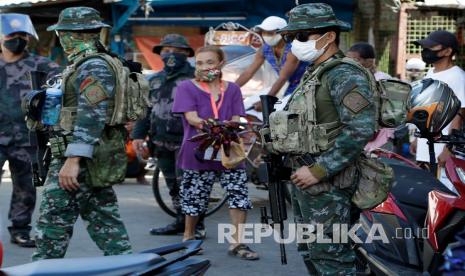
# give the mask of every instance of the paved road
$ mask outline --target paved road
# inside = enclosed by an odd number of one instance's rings
[[[269,273],[275,275],[307,275],[301,258],[297,252],[295,244],[291,244],[286,247],[288,255],[288,265],[284,266],[280,264],[279,246],[270,238],[264,239],[261,244],[256,244],[252,246],[260,255],[261,259],[255,262],[239,260],[227,255],[227,244],[218,244],[217,223],[228,222],[228,215],[227,208],[222,208],[220,211],[207,219],[207,238],[203,244],[204,252],[203,258],[209,259],[213,264],[206,275],[240,275],[240,273],[247,273],[247,275],[263,275]],[[122,217],[126,225],[135,251],[175,243],[181,240],[182,236],[151,236],[147,230],[156,225],[164,225],[172,220],[155,204],[150,185],[137,185],[134,180],[128,179],[125,184],[115,186],[119,201]],[[5,251],[4,262],[5,267],[29,262],[33,250],[17,247],[9,242],[7,213],[11,194],[11,183],[8,178],[4,178],[0,187],[0,239],[3,243]],[[81,220],[78,220],[74,230],[74,236],[70,244],[66,257],[99,256],[100,252],[88,235]],[[265,205],[267,194],[263,191],[259,191],[254,187],[250,187],[251,193],[255,209],[250,212],[248,222],[259,222],[259,207]]]

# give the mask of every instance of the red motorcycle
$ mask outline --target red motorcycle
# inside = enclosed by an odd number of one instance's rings
[[[465,161],[454,157],[447,160],[445,169],[448,177],[454,185],[457,194],[446,187],[428,172],[422,169],[409,160],[395,153],[379,150],[374,152],[394,169],[396,176],[396,181],[388,197],[382,204],[371,210],[362,212],[359,223],[362,225],[356,235],[363,241],[367,241],[370,230],[374,224],[380,224],[385,232],[389,242],[377,241],[357,245],[358,261],[358,270],[369,271],[378,275],[389,275],[420,274],[426,270],[432,274],[438,273],[443,261],[442,254],[449,243],[454,242],[454,235],[460,230],[464,228],[465,222]],[[465,136],[461,143],[465,143]]]
[[[455,240],[454,235],[465,227],[465,161],[459,158],[465,158],[465,134],[461,131],[455,131],[450,135],[440,135],[441,131],[455,116],[460,107],[460,103],[451,90],[444,84],[437,81],[425,80],[412,90],[411,108],[407,119],[418,127],[420,136],[428,139],[430,155],[431,172],[423,170],[411,161],[399,155],[390,152],[379,150],[374,152],[394,169],[396,180],[388,197],[383,203],[371,210],[363,211],[358,222],[362,225],[355,234],[365,243],[356,244],[357,260],[357,269],[360,274],[393,275],[438,275],[444,262],[443,254],[447,246]],[[444,143],[456,156],[448,159],[445,166],[446,175],[453,185],[450,189],[435,178],[436,168],[434,149],[434,143]],[[380,225],[385,233],[385,239],[366,242],[372,228]]]

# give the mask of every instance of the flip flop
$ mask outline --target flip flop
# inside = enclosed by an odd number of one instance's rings
[[[253,256],[253,253],[257,253],[256,252],[250,249],[247,245],[243,244],[240,244],[235,247],[236,248],[230,249],[229,248],[228,253],[230,256],[234,256],[240,258],[244,260],[257,260],[260,258],[257,256]]]

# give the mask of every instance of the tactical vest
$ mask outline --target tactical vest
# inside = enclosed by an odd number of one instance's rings
[[[77,68],[85,61],[96,56],[105,60],[117,74],[115,76],[116,80],[115,95],[108,99],[108,104],[106,124],[98,142],[94,146],[94,150],[92,155],[92,159],[84,159],[86,169],[85,182],[92,187],[97,188],[103,188],[124,181],[127,167],[127,158],[125,150],[125,140],[127,136],[127,132],[123,124],[114,120],[116,113],[124,111],[123,106],[127,101],[117,94],[122,93],[121,80],[114,66],[123,66],[117,62],[111,63],[114,59],[107,55],[101,54],[95,54],[83,58],[75,62],[75,64],[67,68],[63,73],[62,89],[63,91],[62,106],[59,125],[53,128],[59,130],[64,134],[68,135],[73,132],[77,116],[77,109],[79,97],[78,92],[73,86],[78,74],[76,74]],[[59,155],[52,154],[57,158],[62,158],[67,145],[63,145],[63,149]],[[52,153],[59,143],[55,143],[51,140]],[[57,137],[58,142],[61,137]]]
[[[149,90],[149,86],[147,81],[142,74],[130,72],[128,68],[124,66],[121,61],[106,54],[102,53],[93,53],[95,54],[86,55],[75,61],[75,63],[67,67],[63,74],[63,80],[62,85],[64,93],[63,98],[62,107],[60,115],[60,127],[66,131],[72,131],[75,123],[77,112],[78,99],[74,93],[72,85],[76,77],[75,73],[78,67],[86,61],[95,58],[103,59],[108,64],[115,75],[115,95],[109,100],[106,124],[112,126],[124,124],[129,121],[135,121],[146,117],[147,108],[150,104],[148,98]]]
[[[341,132],[342,126],[335,108],[333,107],[334,111],[329,114],[333,119],[326,123],[320,123],[317,121],[316,106],[316,92],[321,83],[320,81],[322,73],[326,71],[326,64],[323,64],[310,74],[304,76],[300,84],[296,89],[285,107],[282,111],[276,111],[270,114],[270,132],[272,143],[272,149],[279,153],[289,153],[298,155],[307,153],[314,154],[318,154],[328,149],[333,145],[336,138]],[[327,95],[326,96],[330,97],[328,88],[326,89]],[[318,95],[323,97],[326,95]]]
[[[72,132],[74,129],[74,125],[76,120],[77,114],[77,110],[79,95],[76,94],[79,92],[74,90],[73,84],[76,78],[75,68],[67,67],[64,71],[62,75],[63,78],[62,83],[62,89],[63,93],[62,100],[62,105],[59,118],[59,127],[66,132]]]
[[[325,111],[325,123],[318,122],[316,114],[316,98],[330,98],[329,89],[323,89],[324,93],[320,95],[316,95],[317,88],[322,85],[321,78],[324,73],[340,64],[348,64],[357,68],[367,77],[377,112],[375,112],[375,129],[377,130],[381,127],[396,127],[404,123],[408,108],[407,103],[410,94],[411,88],[408,84],[397,80],[382,80],[377,82],[370,71],[352,59],[345,57],[341,59],[332,59],[325,62],[309,75],[305,77],[290,99],[284,110],[270,113],[270,131],[272,142],[272,149],[279,153],[303,154],[307,153],[314,154],[319,154],[332,147],[343,126],[339,120],[338,112],[333,105],[327,107],[329,111]]]

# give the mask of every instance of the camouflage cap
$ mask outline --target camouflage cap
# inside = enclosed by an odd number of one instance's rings
[[[159,45],[154,46],[153,48],[153,52],[157,54],[160,54],[161,49],[166,46],[179,48],[186,49],[190,52],[188,56],[190,57],[194,56],[194,52],[193,48],[189,45],[187,39],[183,36],[179,34],[166,34],[162,39]]]
[[[329,27],[338,27],[342,31],[347,31],[351,29],[351,25],[343,21],[337,19],[333,10],[331,6],[327,4],[323,3],[310,3],[308,4],[304,4],[294,7],[289,13],[289,21],[287,27],[279,30],[278,32],[289,32],[301,30],[317,29]]]
[[[93,8],[87,7],[70,7],[72,8],[67,8],[62,11],[61,12],[57,23],[47,28],[47,31],[62,30],[80,30],[97,29],[105,27],[112,27],[104,23],[103,22],[99,12]]]

